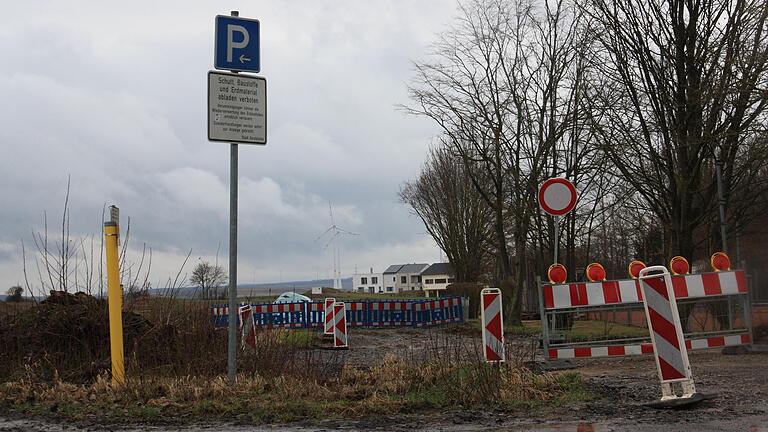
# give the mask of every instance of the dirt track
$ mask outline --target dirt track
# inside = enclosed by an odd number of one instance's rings
[[[685,425],[684,430],[768,430],[768,354],[724,355],[718,350],[689,352],[698,392],[717,393],[717,399],[705,402],[693,409],[681,411],[662,411],[650,409],[641,405],[660,398],[660,389],[654,360],[652,356],[580,361],[572,363],[573,370],[583,375],[591,390],[599,394],[602,398],[592,402],[575,404],[558,411],[544,409],[530,413],[530,418],[516,418],[484,412],[447,412],[427,418],[417,417],[326,425],[332,428],[339,427],[396,430],[407,430],[416,425],[421,429],[449,430],[453,428],[476,430],[502,428],[545,430],[551,427],[555,430],[658,430],[658,425]],[[346,360],[358,364],[373,364],[382,358],[385,352],[416,358],[432,350],[467,351],[468,347],[479,346],[479,337],[455,334],[442,328],[433,330],[412,329],[388,330],[351,330],[350,335],[351,350],[345,354]],[[533,359],[535,364],[542,364],[541,350],[535,349],[535,339],[531,337],[517,337],[510,341],[517,351],[517,356],[527,362]]]

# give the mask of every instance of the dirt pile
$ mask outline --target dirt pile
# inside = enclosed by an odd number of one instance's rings
[[[0,317],[0,380],[11,378],[20,374],[33,375],[29,378],[48,380],[56,376],[71,382],[89,382],[100,374],[110,370],[108,305],[106,301],[81,292],[72,294],[61,291],[51,291],[50,296],[35,306],[15,314]],[[135,313],[127,311],[123,313],[124,325],[124,339],[127,347],[135,346],[139,340],[158,337],[161,333],[166,337],[174,332],[166,330],[161,331],[144,317]]]

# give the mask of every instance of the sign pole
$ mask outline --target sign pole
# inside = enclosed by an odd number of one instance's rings
[[[257,19],[239,18],[239,11],[231,11],[230,15],[216,15],[215,23],[214,68],[230,72],[208,71],[208,140],[230,143],[230,179],[229,258],[227,370],[228,380],[231,386],[236,385],[237,365],[236,357],[238,320],[237,273],[238,197],[238,144],[266,144],[266,78],[238,72],[258,73],[260,69],[260,23]]]
[[[229,259],[229,293],[228,336],[228,377],[231,387],[236,384],[237,313],[237,234],[238,200],[238,144],[230,143],[230,214]],[[239,16],[239,11],[231,11],[231,16]]]
[[[554,264],[558,263],[559,236],[559,217],[557,216],[553,216],[554,224],[554,248],[553,246],[554,254]]]

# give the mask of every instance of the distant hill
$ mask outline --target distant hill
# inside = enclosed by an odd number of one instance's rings
[[[294,291],[298,293],[302,293],[314,287],[333,287],[333,279],[322,279],[320,280],[296,281],[271,283],[251,284],[238,284],[238,296],[249,296],[278,295],[284,292]],[[187,298],[194,297],[197,293],[199,289],[192,287],[184,287],[173,290],[173,295],[180,297]],[[352,291],[352,278],[341,278],[342,290]],[[164,295],[168,294],[168,290],[163,288],[149,290],[151,295]]]

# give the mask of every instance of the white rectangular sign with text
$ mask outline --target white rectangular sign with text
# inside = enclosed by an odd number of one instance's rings
[[[266,144],[267,115],[266,108],[266,78],[238,74],[209,71],[208,76],[208,140],[248,144]]]

